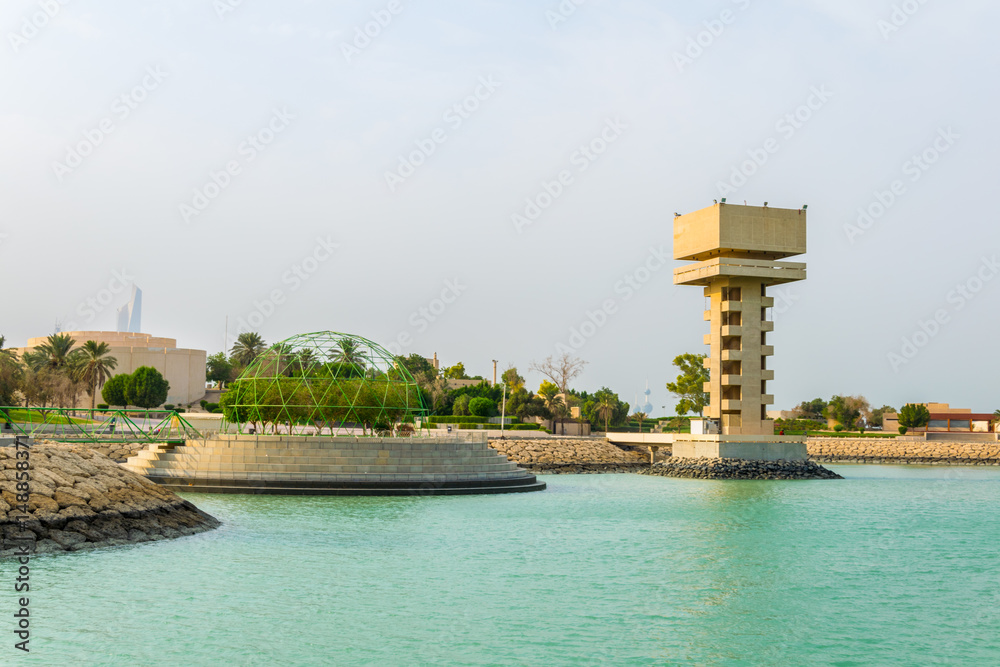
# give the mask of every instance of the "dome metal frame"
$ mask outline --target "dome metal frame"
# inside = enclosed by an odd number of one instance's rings
[[[358,335],[329,331],[296,335],[274,344],[251,362],[220,398],[224,418],[221,431],[227,432],[233,424],[239,433],[263,434],[268,431],[293,435],[349,435],[408,436],[414,433],[411,422],[428,415],[418,384],[412,375],[392,354],[376,343]]]

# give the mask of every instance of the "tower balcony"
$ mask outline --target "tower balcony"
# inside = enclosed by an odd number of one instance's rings
[[[774,380],[774,371],[772,370],[762,369],[760,372],[760,379],[766,381],[770,381]]]
[[[742,326],[738,325],[724,325],[721,332],[722,336],[743,336],[743,330]]]
[[[772,405],[775,403],[774,396],[771,394],[762,394],[761,397],[761,405]]]
[[[748,259],[737,257],[716,257],[707,260],[683,266],[674,270],[674,283],[678,285],[686,284],[708,286],[718,277],[738,277],[759,279],[766,285],[782,284],[806,279],[806,263]]]
[[[761,349],[761,356],[774,356],[774,345],[762,345],[760,349]]]
[[[739,301],[734,301],[728,300],[721,303],[721,309],[723,313],[736,312],[742,312],[743,308],[743,304]]]
[[[761,321],[761,331],[766,332],[774,332],[774,323],[771,321]]]
[[[727,399],[721,401],[720,407],[723,412],[737,412],[741,411],[742,407],[742,400]]]
[[[772,308],[774,305],[774,297],[761,297],[761,307],[766,308]]]
[[[741,361],[743,358],[743,354],[741,350],[722,350],[720,353],[720,361]]]
[[[721,382],[723,386],[735,386],[742,385],[743,380],[742,376],[738,375],[721,375]]]

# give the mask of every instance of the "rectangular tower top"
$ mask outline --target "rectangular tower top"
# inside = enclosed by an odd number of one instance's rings
[[[789,209],[723,204],[716,204],[706,208],[674,218],[674,258],[680,260],[703,261],[714,257],[729,256],[765,259],[775,259],[806,253],[806,211],[802,209]]]

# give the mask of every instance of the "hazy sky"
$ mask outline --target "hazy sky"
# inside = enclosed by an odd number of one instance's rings
[[[6,0],[0,8],[0,202],[0,265],[5,286],[0,331],[12,346],[62,327],[112,330],[130,278],[144,290],[143,330],[216,353],[245,321],[271,342],[297,333],[329,329],[360,334],[400,351],[464,362],[472,374],[490,375],[492,358],[523,370],[566,345],[590,363],[575,385],[592,391],[607,383],[630,403],[648,378],[657,412],[674,402],[663,387],[680,352],[704,352],[701,290],[672,285],[672,218],[718,199],[793,208],[809,204],[809,280],[775,291],[775,408],[834,393],[864,393],[875,405],[934,400],[986,412],[999,408],[997,330],[1000,319],[1000,225],[986,200],[999,170],[997,4],[985,1],[812,0],[483,2],[191,0],[142,2]]]

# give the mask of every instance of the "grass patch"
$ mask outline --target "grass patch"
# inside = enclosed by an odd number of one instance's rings
[[[0,422],[4,421],[8,419],[13,423],[37,423],[60,424],[91,424],[96,422],[88,419],[75,417],[70,418],[58,413],[54,412],[44,415],[33,410],[14,409],[4,411],[0,416]]]

